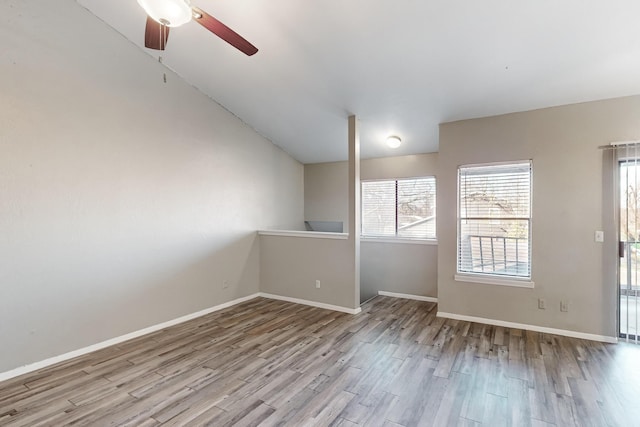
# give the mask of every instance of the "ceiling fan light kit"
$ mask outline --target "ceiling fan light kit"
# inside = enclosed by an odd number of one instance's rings
[[[144,9],[148,16],[158,23],[171,27],[177,27],[186,24],[191,20],[193,15],[191,7],[188,1],[184,0],[138,0],[139,5]]]
[[[193,19],[205,28],[248,56],[255,54],[259,50],[241,36],[221,22],[201,9],[190,4],[189,0],[137,0],[139,4],[145,11],[148,17],[145,32],[145,47],[157,50],[164,50],[168,39],[169,27],[178,27],[187,23]]]

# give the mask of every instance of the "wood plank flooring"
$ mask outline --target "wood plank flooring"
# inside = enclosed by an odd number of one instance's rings
[[[640,346],[622,343],[613,345],[436,317],[436,304],[386,297],[377,297],[363,305],[363,312],[356,316],[260,298],[30,374],[0,383],[0,425],[5,426],[201,426],[482,426],[640,426]]]

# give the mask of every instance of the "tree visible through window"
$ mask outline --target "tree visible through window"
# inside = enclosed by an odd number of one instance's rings
[[[426,177],[422,178],[390,180],[368,181],[362,181],[362,236],[436,239],[436,188],[435,177]]]
[[[458,262],[457,271],[461,273],[481,273],[522,278],[531,278],[530,242],[531,228],[531,161],[514,163],[476,166],[460,166],[458,176],[459,189],[458,194]]]

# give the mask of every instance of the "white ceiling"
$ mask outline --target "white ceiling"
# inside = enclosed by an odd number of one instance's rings
[[[162,56],[163,63],[304,164],[347,159],[347,115],[356,114],[360,120],[362,158],[433,152],[438,150],[438,124],[443,122],[640,93],[640,2],[636,0],[373,0],[333,0],[311,1],[289,0],[196,0],[192,2],[237,31],[260,49],[256,56],[245,56],[194,22],[171,30],[166,52],[144,49],[145,15],[136,0],[77,0],[81,4],[152,56]],[[402,136],[403,146],[394,150],[385,147],[384,138],[390,134]]]

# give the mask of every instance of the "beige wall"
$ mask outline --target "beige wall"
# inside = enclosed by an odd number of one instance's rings
[[[378,291],[394,292],[420,296],[437,297],[437,245],[379,242],[361,240],[361,299],[366,300],[376,295]]]
[[[368,159],[361,161],[361,180],[403,178],[407,178],[436,175],[438,158],[438,153],[429,153],[427,154],[421,154],[404,156]]]
[[[367,299],[376,294],[379,290],[433,297],[437,297],[437,246],[400,243],[381,243],[361,240],[361,299]],[[337,220],[346,222],[347,212],[347,162],[305,164],[305,219],[322,221]],[[438,153],[361,160],[360,180],[374,179],[420,177],[436,175]]]
[[[260,235],[261,260],[260,283],[262,292],[337,306],[350,310],[356,310],[360,304],[360,237],[358,233],[341,234],[338,239],[331,239],[328,234],[316,233],[316,237],[301,237],[309,234],[301,233],[299,237]],[[345,162],[346,178],[340,187],[346,188],[346,229],[360,230],[359,182],[360,166],[358,119],[352,115],[348,119],[348,133],[347,137],[349,160]],[[335,172],[334,164],[327,169],[330,174]],[[320,288],[316,287],[316,280],[320,280]],[[327,198],[331,193],[323,193]],[[326,185],[317,185],[324,189]]]
[[[45,2],[32,0],[0,3],[2,51],[0,89],[0,337],[0,372],[76,349],[259,291],[259,248],[254,230],[264,228],[301,228],[303,217],[303,166],[137,48],[72,1]],[[222,289],[222,281],[227,280],[230,287]]]
[[[615,236],[609,231],[605,237],[605,245],[594,242],[594,230],[610,230],[610,207],[603,211],[603,191],[611,192],[611,186],[603,187],[603,153],[597,148],[612,141],[640,139],[640,97],[636,96],[444,124],[440,126],[440,142],[438,182],[438,287],[439,311],[608,336],[616,336],[616,286],[611,267],[603,264],[603,259],[607,259],[609,264],[616,261],[603,248],[615,247]],[[456,269],[456,222],[457,166],[468,164],[518,160],[533,159],[532,273],[535,289],[530,289],[460,282],[453,280]],[[569,313],[560,312],[560,300],[569,300]],[[537,298],[546,298],[547,310],[537,309]]]
[[[304,213],[306,221],[338,221],[343,223],[343,232],[348,233],[348,161],[304,165]]]
[[[360,305],[356,300],[354,276],[354,262],[355,256],[353,244],[346,239],[342,240],[315,238],[260,235],[260,283],[262,292],[353,309]],[[320,280],[321,284],[320,290],[316,288],[315,280]]]

